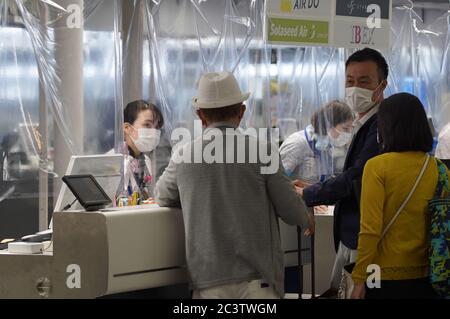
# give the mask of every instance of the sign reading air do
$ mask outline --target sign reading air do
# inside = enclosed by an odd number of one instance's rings
[[[364,47],[385,48],[390,47],[390,22],[392,11],[392,0],[267,0],[266,4],[265,39],[269,44],[298,45],[311,45],[356,48]]]

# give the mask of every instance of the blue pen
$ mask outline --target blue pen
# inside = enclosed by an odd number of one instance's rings
[[[128,191],[128,195],[131,196],[132,194],[131,184],[130,186],[129,184],[127,189]]]

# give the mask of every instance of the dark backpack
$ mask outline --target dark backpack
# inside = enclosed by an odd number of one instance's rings
[[[430,268],[430,275],[431,283],[435,291],[441,298],[450,299],[450,195],[450,186],[446,166],[439,160],[437,160],[438,174],[438,182],[435,196],[429,203],[429,211],[431,219],[430,248],[429,252]]]

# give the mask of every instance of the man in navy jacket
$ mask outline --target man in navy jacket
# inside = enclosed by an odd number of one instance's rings
[[[305,188],[297,187],[298,193],[302,194],[307,205],[311,207],[321,205],[335,205],[334,218],[334,236],[337,253],[331,280],[331,288],[337,289],[340,283],[343,267],[347,264],[355,262],[357,245],[360,226],[360,219],[359,200],[362,175],[365,164],[369,159],[379,154],[379,148],[377,140],[377,112],[380,104],[384,97],[383,93],[387,85],[388,66],[383,56],[376,50],[366,48],[351,55],[346,63],[346,101],[349,105],[358,115],[354,123],[354,136],[347,155],[343,173],[338,176]]]

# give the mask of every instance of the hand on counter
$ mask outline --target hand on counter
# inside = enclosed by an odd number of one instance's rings
[[[321,215],[327,215],[328,213],[328,206],[322,205],[320,206],[318,206],[314,207],[314,214]]]

